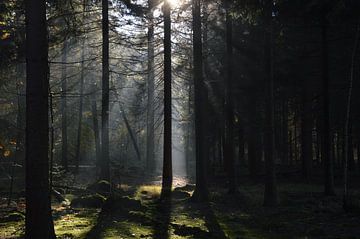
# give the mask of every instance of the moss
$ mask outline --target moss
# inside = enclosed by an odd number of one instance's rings
[[[14,222],[14,221],[2,223],[0,223],[0,238],[18,238],[24,234],[24,230],[25,224],[23,219],[22,221],[18,221]]]
[[[135,211],[137,210],[141,210],[143,209],[142,205],[140,201],[129,197],[127,196],[119,196],[121,197],[114,196],[110,196],[105,202],[102,208],[104,213],[105,212],[110,213],[114,210],[127,212],[131,210]]]
[[[23,221],[25,219],[25,215],[23,213],[15,211],[16,212],[12,212],[3,218],[0,219],[0,222],[12,222]]]
[[[99,181],[89,185],[87,188],[88,190],[101,195],[106,196],[108,195],[111,189],[111,186],[109,182],[105,180],[101,180]]]
[[[95,195],[90,195],[77,198],[74,198],[71,202],[71,207],[76,207],[93,208],[101,208],[104,203],[106,199],[105,197],[99,194],[93,194]]]
[[[138,188],[134,195],[135,199],[140,200],[143,202],[145,201],[149,201],[154,200],[159,198],[161,193],[161,186],[157,185],[143,185],[139,187]]]
[[[94,209],[85,209],[74,213],[65,215],[55,221],[55,229],[56,235],[60,238],[76,238],[81,239],[86,237],[86,235],[95,224],[98,212],[98,210]]]

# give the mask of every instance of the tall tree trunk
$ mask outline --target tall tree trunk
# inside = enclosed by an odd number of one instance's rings
[[[162,186],[161,196],[162,198],[170,196],[171,191],[173,177],[172,172],[172,113],[171,106],[172,102],[171,89],[172,78],[171,71],[171,8],[169,0],[165,0],[163,5],[164,25],[164,136],[163,163]]]
[[[193,177],[190,165],[190,161],[192,160],[192,134],[193,124],[192,111],[193,91],[192,83],[190,81],[189,85],[188,92],[189,97],[188,98],[188,105],[187,107],[188,121],[186,125],[185,145],[185,153],[186,173],[188,177]]]
[[[308,83],[305,79],[302,86],[301,105],[301,144],[301,151],[302,173],[303,177],[305,181],[309,181],[310,179],[312,168],[312,160],[313,162],[312,155],[312,119],[311,108],[312,110],[311,102],[312,98],[310,93]]]
[[[244,126],[242,120],[239,124],[238,137],[238,152],[239,162],[241,167],[244,167],[245,163],[245,150],[244,133]]]
[[[261,153],[262,151],[261,138],[259,130],[259,120],[257,114],[258,114],[258,110],[257,96],[254,94],[249,94],[247,98],[248,98],[247,103],[247,109],[249,117],[248,122],[247,143],[248,141],[248,157],[249,173],[252,178],[256,179],[261,169]]]
[[[155,88],[154,84],[155,74],[154,66],[155,68],[154,61],[154,19],[153,4],[153,0],[148,0],[148,59],[148,76],[147,80],[148,85],[147,88],[148,92],[147,123],[147,141],[146,146],[147,144],[146,151],[146,167],[148,172],[151,173],[154,171],[155,167],[154,143],[154,92]]]
[[[232,90],[233,84],[233,63],[232,65],[233,59],[232,30],[232,17],[230,11],[230,0],[225,0],[226,18],[226,38],[227,60],[227,73],[225,85],[225,147],[226,155],[225,159],[226,163],[226,169],[228,176],[229,189],[229,193],[236,193],[237,189],[236,175],[234,159],[234,134],[233,136],[234,128],[234,123],[233,100],[233,94]]]
[[[96,98],[95,95],[93,99],[91,99],[91,103],[93,122],[94,140],[95,144],[96,162],[97,172],[101,171],[100,170],[101,160],[101,149],[99,131],[98,115],[97,108]]]
[[[66,97],[67,87],[67,79],[66,64],[67,60],[68,42],[66,38],[63,43],[62,61],[63,65],[62,64],[61,81],[61,119],[62,127],[61,125],[62,139],[61,164],[62,166],[67,172],[68,170],[68,157],[67,159],[68,151],[67,130],[67,101]]]
[[[76,168],[75,172],[78,173],[79,169],[79,165],[81,160],[81,138],[82,130],[83,102],[84,96],[83,98],[84,90],[84,75],[85,67],[84,69],[85,51],[85,38],[84,36],[82,40],[81,59],[81,63],[80,84],[79,101],[78,122],[78,127],[77,136],[76,147],[75,156],[76,164]],[[84,7],[83,11],[85,12],[85,4]]]
[[[329,77],[328,70],[329,72],[328,61],[328,41],[327,37],[328,29],[328,24],[325,13],[323,13],[322,20],[322,37],[321,41],[322,45],[321,51],[322,57],[322,95],[323,99],[322,104],[323,109],[322,122],[322,159],[324,163],[325,177],[325,182],[324,189],[325,195],[335,195],[334,184],[333,161],[330,152],[331,147],[330,136],[330,131],[329,108]]]
[[[207,102],[205,102],[206,93],[206,89],[204,84],[203,71],[203,64],[202,41],[201,18],[201,0],[193,0],[192,4],[193,26],[193,50],[194,76],[195,112],[195,132],[196,154],[196,187],[192,198],[198,201],[203,201],[208,199],[208,193],[206,181],[206,162],[208,154],[206,153],[207,147],[207,139],[205,129],[206,129],[204,117],[207,105]]]
[[[46,1],[30,1],[25,1],[26,35],[26,70],[27,74],[26,87],[26,182],[26,208],[25,231],[25,238],[30,239],[38,238],[51,239],[56,239],[51,211],[51,207],[49,177],[49,158],[48,154],[49,146],[49,118],[48,114],[49,106],[48,102],[49,90],[48,45],[46,17]]]
[[[104,180],[110,181],[110,168],[109,145],[109,30],[108,7],[108,0],[102,0],[102,62],[102,102],[101,125],[101,148],[102,158],[100,178]]]
[[[289,165],[289,148],[290,142],[289,144],[290,139],[289,139],[288,118],[288,104],[287,99],[284,99],[283,102],[283,113],[282,111],[283,117],[282,125],[283,131],[281,143],[283,145],[281,146],[282,150],[282,161],[283,165]]]
[[[348,151],[350,146],[352,149],[352,142],[350,142],[351,132],[350,122],[351,112],[352,95],[353,85],[355,70],[356,57],[359,45],[360,35],[360,21],[359,21],[356,32],[356,37],[352,55],[350,73],[349,85],[348,89],[347,102],[346,108],[345,129],[344,131],[345,135],[345,144],[344,151],[345,149],[344,172],[343,205],[344,209],[347,210],[348,193],[348,169],[349,153]]]
[[[265,13],[267,25],[265,31],[265,67],[267,96],[266,113],[266,121],[265,144],[265,169],[266,177],[264,199],[264,206],[273,206],[278,204],[277,187],[276,183],[275,160],[275,146],[274,113],[274,83],[273,60],[273,47],[272,12],[273,3],[272,0],[267,0],[265,9],[266,13]]]

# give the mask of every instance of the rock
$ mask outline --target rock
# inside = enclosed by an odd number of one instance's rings
[[[25,215],[23,213],[15,211],[16,212],[13,212],[9,214],[5,217],[1,219],[1,222],[5,222],[20,221],[25,219]]]
[[[186,185],[182,187],[178,187],[173,190],[175,191],[191,191],[195,190],[195,185],[191,184],[186,184]]]
[[[190,194],[188,192],[182,191],[173,191],[172,194],[172,198],[177,199],[185,199],[190,197]]]
[[[106,199],[105,197],[99,194],[93,194],[95,195],[90,195],[77,198],[73,199],[71,202],[71,207],[76,207],[93,208],[101,208],[103,205]]]
[[[102,208],[103,211],[111,212],[113,210],[135,211],[139,211],[143,209],[143,206],[142,206],[140,201],[138,200],[133,199],[129,197],[125,196],[117,197],[119,196],[112,196],[107,199]]]
[[[100,195],[106,196],[108,195],[111,189],[111,186],[109,182],[105,180],[100,180],[102,181],[95,182],[95,183],[88,186],[87,189],[87,190],[91,191],[95,193],[102,194]]]

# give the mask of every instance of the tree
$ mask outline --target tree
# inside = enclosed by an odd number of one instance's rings
[[[225,81],[225,165],[228,176],[229,188],[229,193],[235,193],[237,190],[236,174],[234,162],[234,122],[233,89],[232,90],[233,84],[233,56],[232,33],[232,17],[230,11],[230,0],[225,0],[226,20],[226,51],[227,56],[226,67],[227,73]]]
[[[274,118],[274,94],[273,49],[273,27],[272,23],[273,5],[273,0],[267,0],[264,7],[265,15],[265,20],[266,24],[265,29],[265,43],[264,47],[265,57],[265,67],[266,101],[266,123],[264,139],[265,155],[265,163],[266,179],[265,183],[264,204],[266,206],[273,206],[278,204],[277,187],[276,183],[275,160],[275,141]]]
[[[81,40],[81,64],[80,83],[79,102],[78,123],[78,129],[77,134],[76,149],[75,153],[76,165],[76,173],[78,173],[80,161],[81,161],[81,143],[82,129],[83,107],[83,103],[84,95],[83,97],[84,91],[84,80],[85,80],[84,76],[85,66],[84,68],[85,52],[85,43],[86,35],[84,35]],[[83,6],[83,21],[85,18],[86,6],[84,1]]]
[[[102,0],[102,101],[101,124],[101,150],[102,160],[101,167],[100,178],[109,181],[110,179],[110,168],[109,145],[109,84],[109,30],[108,7],[108,0]]]
[[[346,111],[345,126],[344,133],[345,140],[344,151],[345,149],[344,157],[345,155],[344,164],[344,174],[343,203],[343,208],[348,211],[348,201],[349,197],[348,188],[348,168],[349,154],[348,152],[350,147],[352,147],[349,140],[351,136],[350,133],[350,125],[351,109],[353,89],[355,69],[355,64],[357,53],[359,47],[360,33],[360,20],[357,24],[355,41],[352,54],[351,61],[350,74],[349,85],[347,94]]]
[[[321,155],[324,163],[325,179],[324,191],[325,195],[335,195],[334,184],[333,160],[330,153],[331,146],[330,145],[330,131],[329,108],[329,79],[328,48],[328,37],[327,39],[328,24],[327,15],[328,11],[327,6],[324,2],[323,8],[321,14],[321,46],[322,80],[322,142],[322,151]]]
[[[49,119],[48,115],[49,103],[48,104],[49,88],[48,51],[46,13],[46,1],[25,1],[26,33],[26,70],[27,74],[26,79],[27,86],[26,87],[26,187],[26,204],[25,237],[29,239],[39,238],[50,239],[56,238],[55,235],[51,211],[51,207],[49,177],[49,159],[48,155],[49,145]]]
[[[203,201],[208,199],[208,193],[205,174],[206,170],[206,166],[207,154],[206,152],[207,148],[207,143],[204,113],[207,103],[205,98],[206,90],[204,83],[203,74],[202,34],[201,25],[201,0],[192,0],[193,7],[193,64],[194,78],[195,110],[195,132],[196,154],[196,187],[193,196],[194,199],[198,201]]]
[[[164,137],[163,162],[162,183],[162,187],[161,196],[165,197],[169,196],[171,192],[172,182],[172,113],[171,106],[172,102],[171,89],[171,83],[172,79],[171,72],[171,8],[169,0],[165,0],[163,5],[164,23]]]
[[[154,66],[155,68],[154,59],[154,14],[153,10],[154,6],[153,0],[148,0],[148,65],[147,72],[148,76],[147,81],[148,85],[147,86],[148,94],[147,121],[147,136],[146,157],[147,169],[150,173],[153,171],[155,166],[154,157],[154,93],[155,87],[154,80],[155,77]]]
[[[67,39],[65,39],[63,43],[62,62],[64,63],[62,67],[61,82],[61,118],[62,126],[61,124],[62,140],[61,162],[61,164],[66,171],[68,170],[68,160],[67,155],[68,155],[67,126],[68,123],[67,118],[67,101],[66,97],[67,85],[67,79],[66,66],[68,46]]]

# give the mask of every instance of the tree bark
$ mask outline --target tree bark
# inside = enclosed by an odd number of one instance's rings
[[[49,106],[48,100],[49,90],[48,45],[46,15],[46,1],[29,1],[25,1],[26,35],[26,80],[26,161],[26,208],[25,231],[25,238],[30,239],[38,238],[51,239],[56,239],[51,211],[51,207],[49,177],[49,118],[48,114]]]
[[[81,59],[81,64],[80,83],[79,102],[78,122],[77,140],[76,143],[76,150],[75,154],[76,166],[75,172],[78,173],[80,161],[81,161],[81,140],[82,128],[83,108],[83,102],[84,96],[83,98],[84,90],[84,74],[85,68],[84,70],[85,50],[85,38],[84,36],[82,40]],[[84,12],[85,12],[85,7],[83,8]]]
[[[307,80],[305,79],[302,86],[301,107],[301,151],[302,173],[303,179],[308,182],[309,182],[311,174],[312,168],[312,160],[313,162],[312,153],[312,119],[311,108],[312,110],[311,102],[312,98],[310,92],[309,94],[309,89]]]
[[[104,180],[110,181],[110,168],[109,145],[109,30],[108,7],[108,0],[102,0],[102,62],[102,102],[101,125],[101,150],[102,158],[100,178]]]
[[[155,68],[154,59],[154,19],[153,4],[153,0],[148,0],[148,70],[148,76],[147,80],[148,85],[147,88],[148,92],[147,123],[147,132],[146,163],[147,172],[152,173],[155,169],[155,164],[154,141],[154,92],[155,88],[154,84],[155,74],[154,66]]]
[[[94,95],[94,99],[91,99],[92,116],[93,120],[93,124],[94,138],[95,146],[96,160],[97,172],[99,172],[98,169],[100,169],[101,161],[101,150],[99,128],[98,118],[97,107],[96,98]]]
[[[345,125],[345,131],[344,129],[345,135],[345,144],[344,151],[345,149],[344,171],[343,204],[343,206],[345,210],[347,209],[348,189],[348,163],[350,155],[353,159],[353,154],[352,150],[348,150],[354,146],[352,146],[351,133],[351,126],[350,122],[351,112],[352,94],[354,77],[355,71],[355,65],[356,57],[359,45],[360,35],[360,21],[357,26],[355,42],[352,54],[349,84],[347,98],[346,112]]]
[[[61,164],[63,168],[67,171],[68,171],[68,157],[67,159],[68,151],[67,130],[67,101],[66,97],[67,87],[67,79],[66,64],[62,64],[61,85],[61,121],[62,127],[61,125],[62,139]],[[62,63],[66,63],[67,61],[68,42],[66,38],[63,43],[62,62]]]
[[[278,204],[277,188],[276,181],[275,158],[275,141],[274,118],[274,83],[273,60],[273,41],[272,18],[272,10],[273,4],[272,0],[267,0],[265,10],[266,11],[265,16],[266,21],[268,24],[265,29],[265,67],[267,96],[266,111],[266,119],[265,146],[265,171],[266,177],[264,199],[264,206],[274,206]]]
[[[322,150],[321,157],[324,163],[325,178],[324,191],[325,195],[335,195],[334,184],[333,161],[331,157],[330,150],[331,146],[330,139],[330,131],[329,108],[329,77],[328,70],[329,72],[328,63],[328,46],[327,31],[328,25],[325,12],[322,15],[322,31],[321,33],[322,37],[321,41],[322,69],[322,106],[323,110],[322,121]]]
[[[234,193],[237,191],[236,169],[234,161],[234,123],[233,100],[233,94],[232,90],[233,84],[233,56],[232,33],[232,17],[230,11],[230,0],[225,0],[226,20],[226,38],[227,60],[226,66],[227,68],[227,72],[225,84],[225,148],[226,154],[225,158],[226,164],[226,169],[228,176],[228,181],[229,193]]]
[[[172,102],[171,89],[172,82],[171,67],[171,9],[169,0],[165,0],[163,5],[164,23],[164,134],[163,165],[162,182],[162,186],[161,197],[163,198],[168,197],[171,193],[172,182],[173,178],[172,171],[172,113],[171,106]]]
[[[204,84],[203,71],[202,35],[201,24],[201,0],[193,0],[192,4],[193,26],[193,52],[194,76],[193,74],[194,80],[195,108],[195,133],[196,155],[196,187],[192,198],[197,201],[204,201],[208,199],[208,193],[206,179],[206,162],[208,154],[206,153],[207,147],[207,139],[205,130],[206,128],[204,116],[206,110],[207,104],[205,97],[206,97],[206,89]]]

